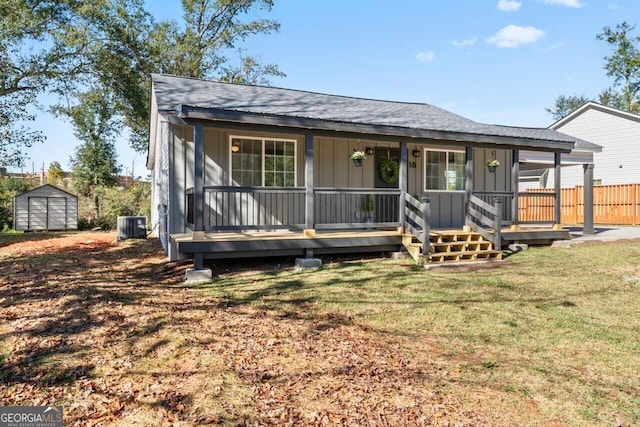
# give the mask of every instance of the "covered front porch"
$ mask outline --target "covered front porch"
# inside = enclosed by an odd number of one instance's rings
[[[320,162],[318,156],[327,151],[326,135],[305,134],[301,139],[304,155],[294,159],[304,172],[296,177],[292,186],[243,186],[234,181],[232,172],[218,185],[205,184],[207,158],[203,134],[210,124],[199,121],[193,125],[193,184],[184,191],[186,233],[171,234],[172,245],[182,255],[194,258],[196,269],[202,268],[203,259],[276,255],[312,256],[316,254],[329,253],[397,250],[404,246],[428,258],[435,250],[433,236],[451,229],[479,235],[493,246],[482,250],[498,250],[512,242],[538,242],[569,238],[568,232],[561,227],[561,192],[537,194],[519,192],[519,148],[498,149],[503,163],[500,176],[487,171],[485,165],[488,156],[496,157],[496,149],[488,144],[482,145],[449,141],[403,141],[367,136],[366,140],[357,139],[358,147],[383,143],[388,153],[397,152],[398,179],[385,187],[331,187],[315,185],[318,181],[325,184],[328,176],[346,173],[341,168],[358,169],[350,160],[339,166],[336,160],[329,164]],[[455,174],[449,171],[444,184],[452,186],[450,191],[425,189],[418,169],[428,167],[425,157],[438,143],[464,156]],[[520,202],[524,198],[538,197],[554,209],[542,212],[533,219]],[[510,191],[495,191],[497,182]],[[340,159],[348,159],[349,152],[345,150]],[[454,245],[445,249],[450,252],[461,252],[451,249]],[[232,144],[228,154],[233,157]],[[560,162],[560,152],[554,156]],[[526,228],[534,223],[537,228]]]

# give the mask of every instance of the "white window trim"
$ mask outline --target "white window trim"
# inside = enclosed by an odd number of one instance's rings
[[[422,175],[423,187],[423,191],[426,193],[465,193],[465,190],[441,190],[427,189],[426,186],[427,156],[426,153],[430,151],[433,152],[443,152],[447,153],[446,163],[448,167],[448,153],[460,153],[465,154],[465,151],[461,150],[438,149],[436,148],[424,148],[423,158],[423,171]]]
[[[235,184],[233,180],[232,157],[232,141],[234,138],[238,139],[261,140],[261,178],[262,184],[258,187],[273,188],[294,188],[298,187],[298,178],[297,174],[298,164],[298,141],[295,139],[291,139],[275,137],[252,136],[246,135],[228,135],[228,168],[229,186],[243,187],[241,185]],[[265,187],[265,141],[267,140],[289,142],[294,142],[294,187]]]

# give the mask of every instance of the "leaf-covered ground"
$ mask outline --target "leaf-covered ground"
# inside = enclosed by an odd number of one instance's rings
[[[487,421],[487,401],[495,400],[498,409],[508,407],[508,396],[496,394],[479,386],[461,399],[451,388],[459,374],[428,340],[415,341],[410,333],[400,334],[371,327],[344,310],[317,310],[305,299],[287,301],[295,310],[275,310],[208,295],[203,290],[183,288],[181,281],[186,264],[167,264],[156,240],[116,243],[114,233],[81,233],[55,235],[25,235],[0,241],[0,404],[5,405],[63,405],[67,425],[301,425],[368,425],[375,426],[512,424],[513,420],[532,419],[526,405],[513,404],[514,414],[492,414],[492,422]],[[256,283],[256,276],[236,274],[234,285],[243,280]],[[485,404],[473,406],[473,392]]]

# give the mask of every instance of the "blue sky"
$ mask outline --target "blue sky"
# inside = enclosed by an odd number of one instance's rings
[[[603,70],[603,57],[609,53],[609,46],[595,38],[604,26],[613,26],[624,21],[640,24],[640,2],[636,0],[458,0],[441,1],[413,0],[322,1],[276,0],[272,13],[260,15],[280,20],[280,33],[249,38],[242,45],[248,54],[257,55],[265,62],[277,64],[288,77],[272,80],[275,86],[359,97],[430,103],[477,121],[507,125],[545,127],[553,121],[545,111],[559,94],[582,94],[593,97],[612,83]],[[40,114],[35,127],[44,131],[48,141],[29,150],[28,171],[34,162],[36,170],[56,159],[66,168],[77,143],[70,125],[47,114]],[[146,176],[146,154],[134,154],[123,137],[117,144],[120,163],[129,170],[134,161],[136,176]],[[179,0],[148,0],[149,8],[159,20],[180,15]]]

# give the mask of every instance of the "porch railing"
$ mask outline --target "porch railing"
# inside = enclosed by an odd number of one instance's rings
[[[404,227],[406,231],[413,235],[422,245],[422,251],[424,255],[428,255],[430,247],[430,224],[431,220],[430,215],[430,200],[428,196],[419,201],[410,194],[406,193],[403,203]]]
[[[263,230],[276,229],[303,229],[305,222],[305,188],[261,187],[211,186],[204,186],[204,225],[206,231],[217,230],[242,230],[259,229]]]
[[[306,188],[296,187],[248,187],[226,186],[204,186],[203,203],[203,222],[205,231],[263,230],[278,229],[304,229],[306,225]],[[362,189],[316,188],[313,193],[314,201],[314,229],[341,229],[395,227],[400,226],[399,213],[400,189]],[[189,189],[185,192],[187,208],[187,225],[193,225],[193,189]]]
[[[498,192],[478,191],[474,191],[472,196],[475,196],[486,203],[493,205],[495,200],[499,199],[501,203],[502,213],[501,211],[502,224],[503,226],[513,224],[512,211],[512,206],[514,195],[512,192]]]
[[[503,210],[502,203],[502,199],[498,197],[494,198],[493,203],[486,202],[475,195],[471,195],[469,201],[468,206],[469,212],[467,224],[472,229],[480,234],[486,239],[492,242],[495,248],[499,250],[502,245],[502,238],[501,234],[502,222],[502,214]]]
[[[400,226],[399,213],[399,203],[400,189],[340,188],[314,188],[314,217],[316,229],[339,229],[396,227]]]

